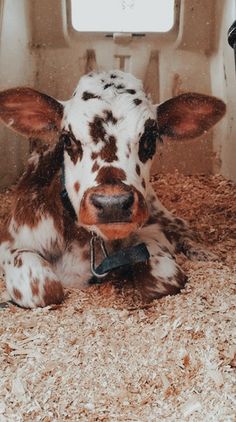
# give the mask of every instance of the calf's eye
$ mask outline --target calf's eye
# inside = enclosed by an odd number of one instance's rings
[[[142,163],[145,163],[147,160],[152,158],[155,153],[156,149],[156,140],[158,136],[158,133],[156,121],[151,119],[148,119],[145,124],[145,129],[140,139],[139,144],[139,153],[138,151],[139,158]]]
[[[65,133],[61,135],[61,140],[64,144],[64,146],[68,148],[71,147],[73,141],[72,140],[70,134]]]
[[[77,161],[82,159],[83,153],[82,145],[80,141],[76,139],[72,132],[62,132],[61,137],[60,135],[60,140],[64,145],[64,149],[70,157],[72,162],[76,165]]]

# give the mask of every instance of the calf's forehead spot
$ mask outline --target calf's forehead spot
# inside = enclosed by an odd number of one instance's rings
[[[135,142],[144,130],[145,121],[149,118],[155,119],[155,108],[147,98],[143,90],[142,83],[131,75],[118,71],[106,73],[90,74],[82,77],[75,91],[73,96],[65,105],[65,111],[64,115],[63,126],[66,130],[70,127],[76,138],[80,140],[83,145],[108,141],[110,136],[114,136],[117,140],[118,144],[126,142]]]

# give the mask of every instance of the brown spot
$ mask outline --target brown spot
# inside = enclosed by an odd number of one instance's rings
[[[104,124],[104,120],[100,117],[99,116],[95,116],[93,122],[89,123],[90,130],[90,134],[93,141],[96,144],[101,140],[105,142],[105,138],[106,132],[103,125]]]
[[[104,90],[114,85],[113,83],[108,83],[104,85]]]
[[[64,216],[64,240],[66,245],[68,245],[66,249],[70,248],[71,242],[75,241],[79,243],[79,245],[83,247],[86,243],[89,243],[89,238],[90,240],[89,234],[86,230],[80,227],[77,227],[74,220],[67,214],[69,213],[65,213]]]
[[[145,190],[146,188],[146,184],[144,179],[142,179],[142,186]]]
[[[175,285],[163,282],[162,284],[166,291],[165,295],[175,295],[179,293],[181,289],[180,285],[179,287]]]
[[[27,169],[20,180],[14,192],[12,208],[12,216],[15,221],[15,230],[25,224],[31,228],[35,228],[41,220],[47,216],[51,216],[53,218],[55,227],[58,231],[63,232],[63,222],[62,220],[63,208],[60,197],[61,188],[61,184],[59,176],[59,171],[61,167],[63,158],[63,144],[59,141],[57,145],[51,149],[39,154],[36,154],[37,164],[33,165],[29,164]]]
[[[37,138],[33,137],[35,138],[29,138],[29,152],[30,154],[35,153],[41,154],[47,151],[48,147],[48,145],[43,142],[42,139]]]
[[[169,279],[170,283],[168,283],[168,279],[163,281],[162,285],[163,285],[166,290],[166,295],[174,295],[180,292],[180,291],[188,281],[187,277],[179,268],[176,276],[175,274],[175,277],[170,277]],[[178,286],[172,284],[174,278],[176,282],[177,280]]]
[[[61,139],[64,145],[65,150],[69,155],[73,163],[76,164],[79,158],[81,160],[83,156],[83,151],[81,142],[75,138],[70,125],[69,126],[70,132],[63,132],[61,136]]]
[[[140,161],[143,163],[152,158],[155,153],[156,149],[157,128],[157,124],[155,120],[151,119],[148,119],[145,123],[145,127],[144,132],[140,139],[139,144],[139,149],[138,153]]]
[[[120,84],[115,87],[119,90],[120,89],[124,89],[125,87],[125,85],[121,84]]]
[[[23,264],[21,256],[17,255],[14,257],[14,266],[20,268],[22,265]]]
[[[36,228],[42,219],[46,219],[48,215],[53,219],[55,228],[61,233],[63,233],[63,217],[64,209],[60,198],[61,184],[59,177],[51,181],[50,186],[38,187],[38,183],[33,184],[34,175],[33,175],[29,174],[29,181],[25,180],[21,180],[15,192],[14,197],[12,211],[13,218],[15,219],[16,227],[19,227],[25,224],[31,229]]]
[[[32,294],[34,296],[38,296],[39,294],[39,279],[35,278],[31,281],[31,284],[30,282]]]
[[[90,251],[88,250],[84,250],[82,254],[82,259],[83,261],[87,261],[90,260]]]
[[[135,264],[133,267],[134,276],[134,280],[137,287],[143,299],[149,301],[156,299],[158,299],[166,295],[166,294],[159,291],[158,290],[158,284],[162,284],[162,279],[155,278],[151,273],[151,265],[149,261],[148,262]]]
[[[151,217],[150,215],[145,225],[145,227],[151,225],[158,223],[157,218],[155,216],[151,215]]]
[[[95,171],[99,170],[100,167],[99,166],[96,160],[95,163],[94,163],[92,168],[92,172],[97,172]]]
[[[141,171],[140,168],[139,164],[136,164],[136,173],[140,176]]]
[[[20,252],[21,254],[27,252],[32,252],[32,250],[28,249],[20,249]],[[10,252],[12,254],[13,254],[18,250],[16,249],[11,249]]]
[[[147,205],[145,200],[143,196],[140,191],[139,191],[132,185],[130,185],[130,189],[131,187],[134,193],[135,191],[135,204],[133,208],[133,211],[134,209],[136,215],[134,217],[136,221],[142,222],[142,225],[147,221],[148,215]],[[136,208],[136,212],[135,210]]]
[[[87,244],[89,244],[90,239],[91,237],[90,233],[86,230],[84,228],[80,227],[77,233],[77,240],[80,246],[83,247]]]
[[[93,152],[92,151],[91,158],[93,161],[97,159],[99,157],[99,153]]]
[[[100,169],[98,174],[96,178],[96,182],[99,184],[112,184],[120,182],[118,181],[122,181],[126,180],[126,175],[123,169],[108,166]]]
[[[9,232],[7,228],[3,228],[3,229],[0,234],[0,243],[7,242],[12,242],[13,240],[13,238]],[[7,220],[5,223],[7,227],[9,223],[9,222]]]
[[[133,95],[137,92],[133,89],[126,89],[126,92],[132,95]]]
[[[97,95],[87,91],[86,91],[84,92],[83,93],[82,98],[85,102],[86,101],[90,99],[100,99],[101,97]]]
[[[150,262],[146,262],[148,263],[135,264],[135,279],[137,280],[138,286],[142,295],[146,299],[151,300],[162,297],[168,295],[174,295],[178,293],[184,286],[187,281],[187,278],[183,272],[178,268],[177,273],[173,278],[170,278],[170,281],[173,281],[173,279],[178,282],[179,286],[173,285],[173,283],[169,284],[168,279],[160,277],[154,277],[151,272],[152,267]]]
[[[142,102],[142,100],[138,99],[134,99],[133,101],[136,106],[140,105]]]
[[[80,184],[77,180],[74,184],[74,190],[78,193],[80,188]]]
[[[44,295],[43,300],[44,298],[44,304],[47,306],[51,304],[58,304],[62,302],[64,297],[63,289],[61,284],[59,281],[48,279],[50,278],[46,278],[44,286]]]
[[[22,298],[22,294],[17,288],[13,288],[13,296],[14,296],[16,300],[21,300]]]
[[[178,269],[177,276],[176,274],[175,278],[181,288],[183,288],[186,283],[187,283],[188,279],[186,275],[185,275],[181,269]]]
[[[112,112],[110,110],[106,110],[104,111],[105,117],[105,122],[107,123],[111,122],[114,126],[117,122],[117,118],[114,117]]]
[[[118,160],[118,158],[116,154],[117,150],[116,142],[116,138],[113,136],[109,136],[109,140],[108,141],[104,146],[101,151],[100,154],[101,159],[105,161],[106,162],[110,163],[114,161]]]

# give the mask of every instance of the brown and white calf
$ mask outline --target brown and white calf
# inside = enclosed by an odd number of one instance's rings
[[[149,182],[150,168],[159,139],[164,135],[176,140],[197,137],[214,125],[225,114],[225,105],[221,100],[201,94],[187,93],[176,97],[156,106],[146,97],[141,82],[129,74],[118,71],[98,73],[91,73],[82,77],[71,99],[65,102],[60,102],[46,95],[29,88],[9,89],[0,93],[0,119],[9,127],[27,137],[44,141],[43,146],[35,149],[30,157],[27,168],[16,188],[11,215],[4,231],[0,237],[0,266],[4,272],[7,289],[13,301],[24,307],[44,306],[63,301],[63,286],[83,287],[91,277],[89,241],[93,232],[103,239],[110,253],[123,248],[145,242],[151,258],[143,263],[134,264],[129,272],[145,298],[152,299],[179,292],[186,282],[186,276],[175,261],[174,252],[182,251],[189,257],[206,258],[204,253],[194,241],[194,237],[186,222],[170,214],[159,202]],[[62,204],[61,193],[63,189],[67,191],[72,212]],[[63,167],[63,182],[61,177]]]

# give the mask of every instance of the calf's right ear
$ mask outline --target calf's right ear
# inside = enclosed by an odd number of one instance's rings
[[[53,140],[60,131],[61,121],[63,114],[63,105],[53,98],[47,95],[30,88],[19,87],[0,92],[0,120],[10,128],[27,137],[38,138],[47,141]]]

